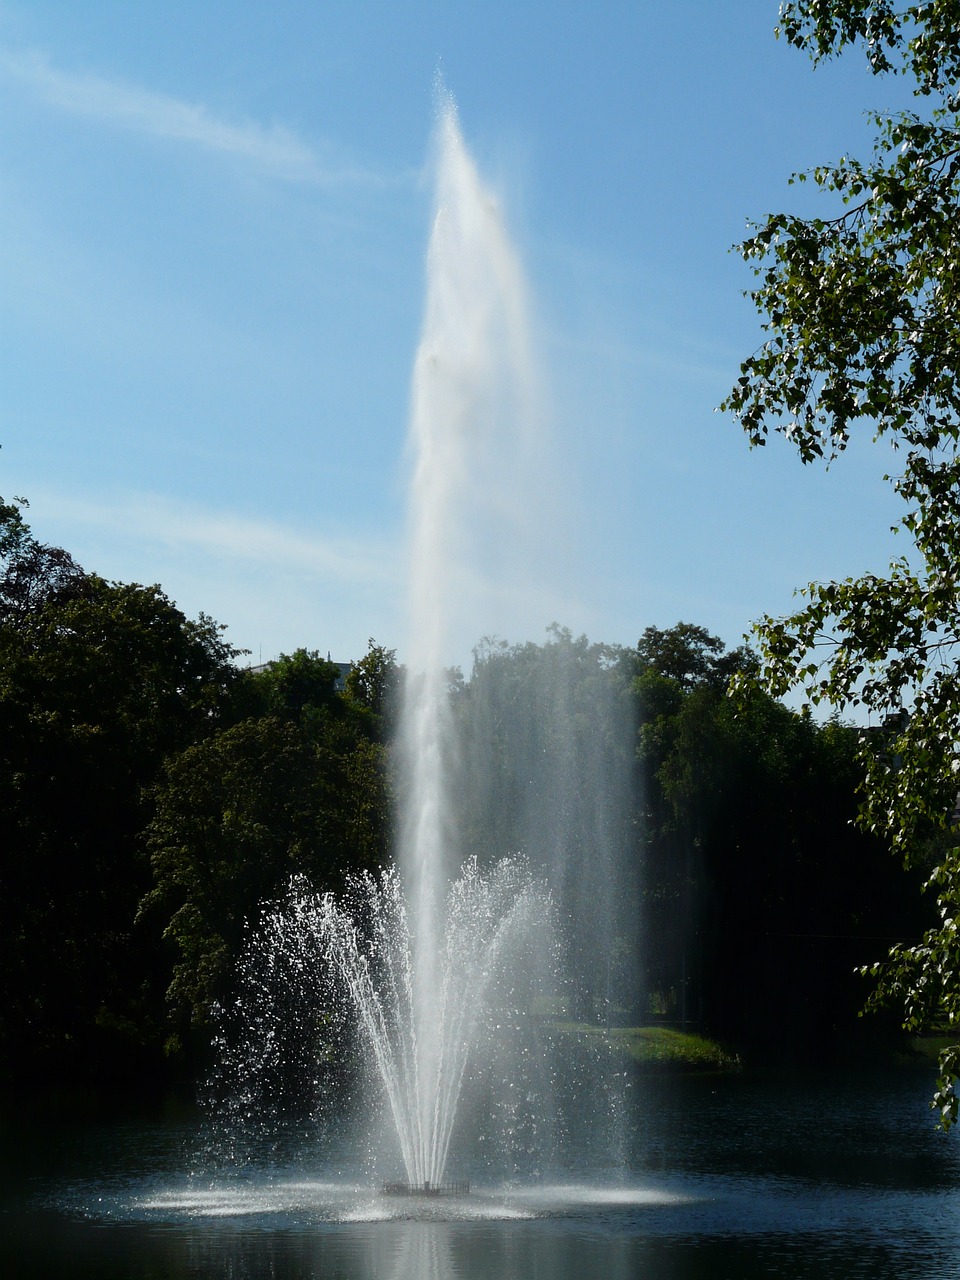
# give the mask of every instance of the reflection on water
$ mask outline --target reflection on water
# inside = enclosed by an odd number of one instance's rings
[[[934,1130],[920,1079],[841,1080],[699,1081],[647,1087],[636,1117],[636,1145],[630,1168],[613,1184],[580,1171],[556,1181],[524,1186],[481,1185],[468,1198],[426,1201],[382,1196],[367,1184],[300,1166],[224,1177],[188,1177],[182,1134],[165,1126],[134,1125],[24,1133],[5,1147],[0,1249],[5,1277],[151,1278],[336,1277],[340,1280],[516,1280],[542,1275],[552,1280],[745,1277],[784,1275],[842,1280],[960,1276],[960,1151],[956,1135]]]
[[[270,1178],[232,1179],[197,1187],[191,1180],[178,1189],[164,1187],[135,1194],[124,1188],[113,1195],[98,1194],[93,1208],[80,1200],[76,1208],[103,1221],[135,1221],[184,1224],[196,1219],[225,1219],[239,1223],[247,1222],[261,1229],[296,1228],[349,1223],[410,1222],[476,1223],[527,1220],[544,1217],[583,1214],[594,1216],[603,1211],[690,1203],[700,1197],[690,1192],[633,1181],[609,1185],[539,1183],[535,1186],[479,1187],[464,1197],[438,1198],[386,1196],[367,1185],[276,1176]]]

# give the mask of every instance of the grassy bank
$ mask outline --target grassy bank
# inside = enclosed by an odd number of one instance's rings
[[[899,1066],[920,1066],[934,1071],[938,1070],[939,1055],[941,1051],[958,1043],[958,1033],[942,1032],[910,1037],[904,1048],[896,1053],[895,1060]]]
[[[555,1022],[555,1030],[563,1037],[575,1038],[581,1045],[600,1051],[606,1051],[623,1059],[631,1065],[638,1068],[684,1071],[720,1070],[727,1071],[740,1069],[739,1059],[716,1042],[698,1035],[661,1026],[604,1028],[596,1025],[571,1022]]]

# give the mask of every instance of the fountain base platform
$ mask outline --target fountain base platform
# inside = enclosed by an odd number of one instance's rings
[[[439,1184],[433,1184],[429,1181],[419,1184],[411,1184],[404,1182],[385,1182],[382,1186],[382,1194],[386,1196],[405,1197],[427,1197],[431,1198],[448,1197],[457,1197],[469,1195],[470,1189],[470,1184],[468,1180]]]

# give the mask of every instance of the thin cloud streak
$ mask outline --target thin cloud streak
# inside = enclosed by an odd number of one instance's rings
[[[216,118],[205,106],[92,74],[66,72],[55,67],[44,54],[34,51],[0,51],[0,76],[24,85],[47,105],[147,135],[189,144],[247,162],[282,179],[324,185],[381,185],[390,179],[359,167],[325,162],[317,151],[284,125],[264,126],[252,120],[233,122]]]
[[[143,541],[181,551],[185,550],[227,560],[241,560],[246,566],[300,573],[311,578],[341,582],[360,587],[394,588],[403,569],[401,556],[394,543],[302,534],[285,527],[230,514],[211,513],[159,495],[133,494],[121,498],[92,501],[32,489],[30,507],[65,524],[78,525],[128,541]]]

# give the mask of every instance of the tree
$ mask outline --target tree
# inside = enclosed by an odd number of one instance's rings
[[[357,707],[365,709],[375,719],[378,739],[382,741],[395,727],[399,706],[400,690],[403,672],[396,662],[396,651],[379,645],[371,637],[366,655],[352,664],[345,681],[345,691],[352,703]]]
[[[246,720],[191,747],[168,763],[148,835],[156,886],[144,902],[143,912],[159,911],[166,922],[164,935],[177,951],[168,995],[175,1010],[189,1011],[196,1023],[204,1023],[213,1001],[227,991],[233,958],[239,953],[247,924],[267,900],[284,895],[292,873],[324,871],[330,834],[323,828],[328,798],[312,747],[294,722],[271,716]]]
[[[700,684],[708,684],[716,689],[725,690],[734,674],[755,666],[755,659],[747,647],[740,647],[725,654],[723,642],[699,625],[680,622],[665,630],[652,626],[646,628],[637,645],[637,661],[641,675],[649,675],[673,681],[682,688],[690,688]]]
[[[702,628],[683,623],[669,629],[646,628],[637,649],[638,754],[643,771],[644,967],[658,1013],[696,1026],[754,1056],[789,1061],[834,1059],[839,1052],[858,1047],[856,1031],[876,1032],[855,1021],[863,990],[852,969],[872,955],[873,937],[913,924],[909,895],[904,903],[903,872],[892,862],[876,871],[877,840],[851,828],[860,773],[855,757],[856,731],[836,723],[817,725],[810,716],[791,711],[760,688],[750,685],[736,701],[726,695],[732,673],[756,673],[754,655],[743,647],[724,653],[722,643]]]
[[[188,620],[158,587],[113,583],[83,571],[65,551],[38,543],[24,522],[19,504],[0,504],[0,861],[0,1075],[36,1081],[42,1072],[103,1072],[111,1056],[124,1060],[132,1043],[149,1038],[155,1007],[157,955],[135,920],[138,901],[150,884],[150,868],[140,838],[151,811],[150,792],[165,757],[211,732],[228,712],[237,673],[219,627],[208,619]]]
[[[156,812],[147,832],[155,883],[140,909],[172,945],[175,957],[168,995],[177,1029],[170,1039],[171,1049],[182,1045],[190,1027],[206,1026],[213,1004],[227,996],[246,933],[265,905],[285,895],[293,875],[305,875],[318,891],[341,887],[347,872],[376,868],[386,858],[390,823],[386,749],[378,739],[380,722],[372,710],[336,689],[340,668],[312,651],[300,649],[247,676],[243,702],[252,714],[195,744],[168,760],[156,792]]]
[[[464,854],[475,855],[481,864],[519,853],[548,884],[564,931],[568,973],[574,975],[574,1003],[580,1017],[609,1017],[614,1005],[625,1007],[634,997],[637,987],[632,959],[635,951],[634,837],[631,674],[630,654],[619,647],[592,642],[552,623],[546,642],[511,645],[488,637],[476,647],[470,681],[451,683],[459,746],[451,762],[453,827],[460,835]]]
[[[341,715],[344,703],[338,697],[339,668],[336,663],[321,658],[318,651],[309,651],[300,647],[292,655],[282,654],[251,677],[265,713],[292,720],[307,729],[312,718]]]
[[[29,505],[25,499],[17,498],[10,504],[0,500],[0,614],[0,618],[6,624],[21,620],[33,613],[46,601],[54,597],[61,598],[84,579],[85,575],[80,567],[65,550],[40,543],[33,537],[21,511]]]
[[[874,74],[911,77],[917,109],[875,117],[874,155],[865,162],[846,157],[812,172],[812,181],[830,199],[822,217],[775,214],[756,226],[740,249],[760,280],[751,297],[765,318],[766,342],[742,364],[739,380],[723,406],[735,412],[753,445],[763,445],[771,428],[793,442],[803,463],[837,457],[854,431],[871,430],[898,451],[901,469],[889,479],[907,507],[899,526],[912,545],[884,574],[806,586],[805,604],[788,618],[764,618],[756,629],[766,685],[775,695],[800,685],[812,701],[865,709],[885,732],[863,735],[867,775],[860,821],[886,837],[908,864],[936,858],[927,883],[936,894],[939,922],[917,943],[900,945],[871,970],[880,981],[873,1002],[900,1001],[910,1031],[960,1025],[960,848],[944,835],[960,775],[960,576],[960,31],[960,0],[930,0],[897,6],[890,0],[793,0],[781,6],[781,35],[819,61],[860,45]],[[945,1127],[957,1120],[960,1043],[942,1053],[935,1103]]]

